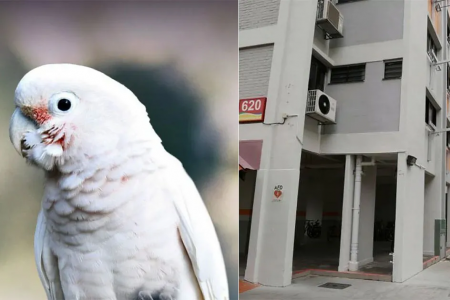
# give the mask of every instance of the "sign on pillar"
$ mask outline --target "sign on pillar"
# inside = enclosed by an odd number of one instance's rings
[[[283,192],[283,185],[276,185],[274,188],[273,198],[273,202],[278,202],[282,200]]]

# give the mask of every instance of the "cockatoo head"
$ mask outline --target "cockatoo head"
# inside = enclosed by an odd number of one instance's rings
[[[144,106],[129,89],[102,73],[87,67],[70,64],[51,64],[38,67],[30,71],[21,79],[15,92],[15,102],[16,108],[11,118],[9,131],[10,139],[16,150],[24,156],[30,162],[46,170],[51,170],[68,162],[98,155],[105,153],[132,138],[145,137],[158,139],[152,129]]]

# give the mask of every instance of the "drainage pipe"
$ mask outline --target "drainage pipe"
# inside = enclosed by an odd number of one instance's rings
[[[349,271],[358,271],[358,246],[359,232],[360,210],[361,191],[362,171],[362,157],[363,156],[359,155],[356,157],[355,176],[354,192],[353,203],[352,229],[351,242],[350,256],[349,267]]]

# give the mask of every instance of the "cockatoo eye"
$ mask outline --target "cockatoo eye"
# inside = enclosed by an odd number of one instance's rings
[[[79,103],[79,99],[74,93],[70,92],[63,92],[52,95],[49,100],[49,112],[54,115],[57,115],[66,114],[73,110],[77,105]]]
[[[59,99],[57,106],[59,110],[64,111],[68,111],[71,107],[71,101],[67,99],[61,99],[60,101]]]

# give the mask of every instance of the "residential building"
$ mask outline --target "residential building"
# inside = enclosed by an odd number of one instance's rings
[[[448,139],[445,129],[450,127],[448,87],[448,38],[449,14],[446,1],[369,0],[240,0],[240,79],[240,168],[244,169],[240,183],[240,234],[241,274],[246,280],[272,286],[290,285],[294,272],[313,268],[344,272],[378,273],[395,282],[402,282],[422,271],[428,262],[444,258],[449,245],[447,217],[447,187],[450,183]]]

